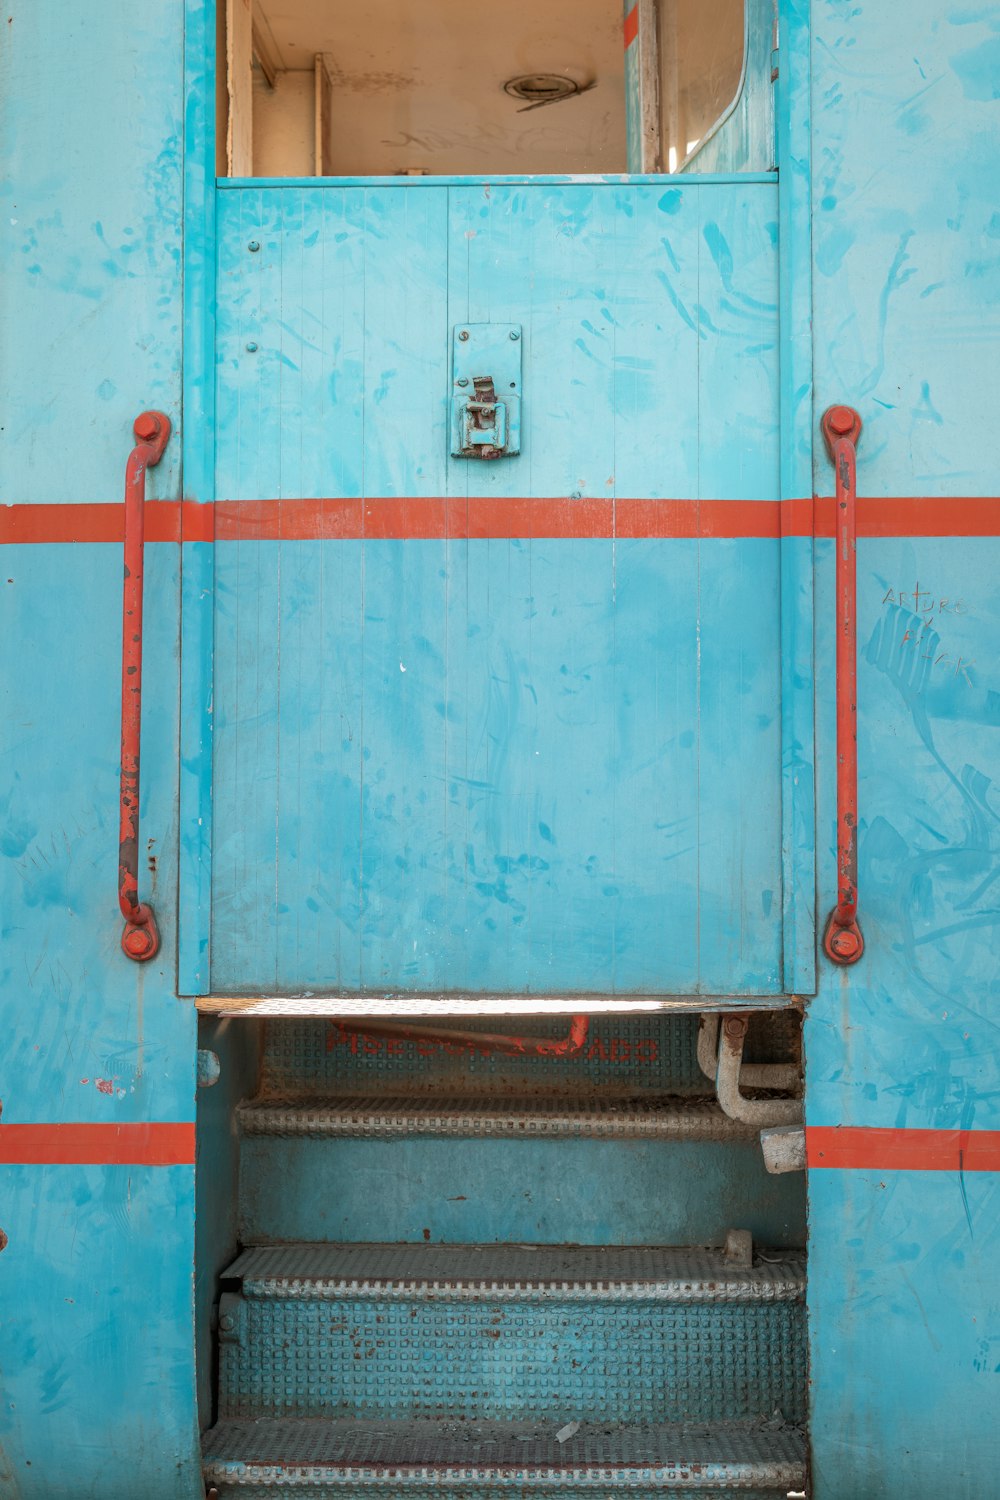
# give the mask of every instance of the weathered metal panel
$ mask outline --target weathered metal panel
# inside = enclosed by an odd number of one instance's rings
[[[3,1323],[0,1491],[23,1500],[62,1500],[135,1488],[154,1500],[188,1500],[200,1492],[192,1330],[195,1018],[175,1000],[172,951],[175,942],[178,558],[157,521],[147,547],[140,886],[153,893],[164,942],[158,958],[138,967],[122,955],[116,900],[122,577],[121,496],[133,419],[150,404],[177,418],[179,405],[183,6],[85,6],[34,0],[4,11],[0,113],[5,169],[0,296],[0,366],[5,412],[0,442],[3,518],[31,517],[2,559],[3,719],[0,759],[0,905],[4,927],[0,988],[5,1037],[0,1130]],[[148,483],[150,515],[178,494],[180,446],[172,444]],[[56,542],[74,533],[73,512],[108,540]]]
[[[703,186],[525,185],[237,189],[221,195],[213,988],[328,988],[772,992],[781,988],[779,548],[765,502],[777,500],[776,200],[772,183],[734,182]],[[460,320],[514,323],[524,330],[523,454],[491,465],[448,459],[451,325]],[[695,520],[638,522],[616,522],[614,509],[682,498]],[[745,507],[735,529],[720,516],[730,502]]]
[[[825,970],[807,1022],[807,1148],[811,1165],[810,1206],[814,1488],[816,1498],[976,1495],[995,1489],[1000,1449],[995,1413],[1000,1315],[995,1271],[998,1242],[995,1132],[1000,1118],[995,1019],[1000,955],[995,896],[1000,850],[996,795],[1000,617],[998,505],[997,472],[992,434],[999,399],[1000,259],[995,252],[1000,181],[997,90],[1000,7],[862,2],[858,5],[812,4],[816,410],[840,400],[856,406],[866,425],[859,456],[859,854],[867,952],[848,975]],[[822,903],[835,897],[833,711],[833,549],[819,545],[817,660]],[[838,1125],[853,1131],[832,1162],[817,1131]],[[828,460],[817,443],[817,486],[832,493]]]

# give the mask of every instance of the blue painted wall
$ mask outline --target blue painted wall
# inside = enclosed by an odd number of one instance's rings
[[[807,1024],[808,1118],[813,1125],[998,1129],[1000,1113],[996,1015],[1000,986],[1000,793],[999,547],[996,540],[867,540],[859,544],[860,864],[866,955],[857,969],[838,974],[825,964]],[[865,421],[858,464],[862,494],[941,497],[942,531],[963,530],[948,497],[997,495],[996,413],[1000,402],[1000,6],[820,0],[813,4],[813,200],[816,416],[834,400],[855,404]],[[815,1500],[921,1500],[994,1494],[1000,1459],[999,1187],[993,1173],[816,1171],[810,1175],[810,1299]],[[820,544],[817,628],[821,890],[828,906],[833,901],[833,694],[832,544]],[[827,459],[817,444],[816,487],[832,492]]]
[[[5,676],[0,791],[0,1002],[10,1037],[1,1090],[4,1123],[187,1121],[194,1118],[195,1029],[190,1007],[175,1000],[178,571],[175,548],[150,547],[142,828],[158,859],[154,895],[165,942],[160,960],[140,971],[119,956],[115,882],[120,554],[111,545],[7,549],[0,574],[4,639],[18,641],[18,677]],[[859,553],[863,917],[869,951],[855,972],[824,972],[807,1024],[809,1121],[817,1125],[1000,1128],[996,1059],[997,911],[998,551],[996,541],[862,541]],[[948,532],[948,496],[995,495],[1000,204],[1000,7],[814,0],[812,57],[816,418],[829,401],[850,401],[862,411],[861,485],[870,494],[940,496]],[[8,172],[3,190],[0,361],[5,400],[0,500],[5,504],[119,500],[132,418],[149,403],[179,415],[183,14],[178,4],[86,7],[36,0],[7,7],[0,114]],[[155,1499],[198,1495],[193,1336],[193,1169],[53,1166],[3,1169],[4,1402],[0,1408],[0,1495],[50,1500],[131,1490]],[[990,1174],[818,1172],[810,1177],[814,1485],[817,1500],[990,1495],[998,1467],[997,1183]],[[821,543],[817,617],[823,901],[833,900],[832,552]],[[156,498],[177,495],[177,445],[150,481]],[[817,450],[816,485],[830,489],[826,458]],[[926,640],[934,659],[913,664],[914,643]]]
[[[195,1023],[190,1007],[175,998],[178,548],[157,543],[148,549],[140,891],[152,893],[164,943],[158,959],[141,969],[120,954],[116,893],[122,566],[120,545],[13,546],[2,550],[0,638],[8,645],[0,736],[0,1008],[4,1017],[3,1124],[175,1122],[194,1118]],[[0,120],[4,154],[0,358],[5,413],[0,438],[0,497],[5,505],[121,501],[132,419],[147,405],[163,407],[176,423],[180,398],[182,73],[183,7],[164,0],[138,7],[111,0],[98,7],[36,0],[4,12]],[[131,1492],[161,1500],[200,1495],[192,1338],[194,1166],[61,1166],[0,1167],[0,1225],[10,1239],[0,1262],[3,1321],[0,1494],[20,1500],[67,1500]],[[175,440],[149,483],[153,501],[178,494],[179,446]]]

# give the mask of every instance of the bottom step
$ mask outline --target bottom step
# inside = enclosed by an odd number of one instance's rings
[[[745,1500],[780,1500],[805,1486],[805,1440],[795,1428],[748,1425],[621,1427],[591,1422],[559,1442],[553,1425],[471,1424],[439,1420],[389,1422],[286,1419],[222,1422],[204,1436],[205,1483],[216,1488],[220,1500],[273,1500],[275,1493],[297,1492],[314,1500],[380,1500],[399,1494],[410,1500],[431,1500],[445,1492],[453,1500],[481,1500],[502,1495],[557,1494],[563,1499],[607,1497],[622,1488],[638,1495],[671,1494],[675,1500],[703,1500],[736,1495]]]

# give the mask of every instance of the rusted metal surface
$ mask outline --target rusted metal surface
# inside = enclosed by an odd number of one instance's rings
[[[435,1041],[465,1047],[472,1051],[491,1052],[511,1056],[572,1057],[582,1052],[589,1033],[589,1015],[579,1014],[572,1016],[568,1033],[562,1038],[486,1033],[460,1029],[446,1029],[399,1024],[393,1021],[366,1021],[362,1024],[339,1018],[332,1023],[345,1033],[398,1040]]]
[[[731,1015],[724,1018],[718,1054],[716,1078],[716,1092],[719,1105],[728,1118],[759,1128],[778,1125],[801,1123],[803,1116],[802,1099],[747,1099],[741,1092],[741,1065],[749,1019],[744,1015]]]
[[[860,415],[848,406],[833,406],[825,412],[820,425],[835,469],[836,497],[836,586],[837,608],[836,657],[837,707],[837,851],[838,901],[827,922],[823,940],[823,949],[830,960],[843,967],[858,962],[865,948],[858,921],[857,850],[858,797],[857,746],[856,477],[857,445],[862,427]]]
[[[125,521],[124,552],[119,867],[119,906],[126,925],[121,940],[122,951],[134,961],[145,962],[156,955],[161,941],[152,908],[138,899],[138,877],[143,604],[145,477],[147,469],[159,463],[171,433],[169,417],[159,411],[143,411],[132,425],[136,442],[127,462],[124,499]]]
[[[801,1069],[797,1063],[743,1063],[740,1072],[741,1083],[754,1088],[786,1090],[798,1090],[801,1082]],[[699,1066],[702,1072],[712,1083],[716,1081],[720,1017],[718,1013],[702,1015],[699,1022],[697,1045],[697,1054]]]

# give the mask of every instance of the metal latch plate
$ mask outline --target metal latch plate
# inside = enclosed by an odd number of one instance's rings
[[[453,338],[451,453],[454,457],[489,459],[515,455],[520,452],[520,403],[522,379],[522,325],[494,323],[468,323],[455,326]]]

